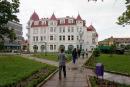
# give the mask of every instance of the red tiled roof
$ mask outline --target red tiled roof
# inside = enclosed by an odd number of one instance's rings
[[[35,21],[39,20],[39,17],[35,11],[34,12],[30,18],[30,20],[34,20]]]
[[[87,31],[95,31],[95,29],[91,24],[88,28],[87,26]]]
[[[78,13],[78,15],[76,19],[77,20],[82,20],[82,19]]]
[[[57,19],[54,14],[55,13],[53,13],[50,19],[51,20],[57,20]]]

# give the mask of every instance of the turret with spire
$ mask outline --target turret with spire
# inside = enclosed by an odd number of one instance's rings
[[[80,26],[83,26],[83,21],[79,13],[78,14],[78,15],[76,19],[76,24]]]

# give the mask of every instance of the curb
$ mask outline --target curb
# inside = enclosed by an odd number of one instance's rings
[[[58,70],[57,68],[55,71],[51,73],[48,77],[36,86],[36,87],[40,87],[46,82],[53,76],[54,76],[55,73],[59,71]]]

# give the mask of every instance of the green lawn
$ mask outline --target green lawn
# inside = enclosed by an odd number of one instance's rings
[[[130,76],[130,67],[129,69],[130,65],[130,56],[128,55],[118,55],[114,54],[111,58],[109,54],[104,54],[100,55],[100,56],[96,58],[96,62],[98,62],[103,63],[103,64],[105,68],[105,70],[109,71],[113,71],[126,74],[128,75],[129,74]],[[96,64],[89,64],[94,67]],[[91,61],[93,61],[92,59]]]
[[[44,54],[46,53],[39,53],[31,55],[34,57],[46,59],[54,61],[58,61],[58,53],[47,53],[47,55]],[[71,54],[66,54],[67,58],[67,61],[70,61],[71,59]]]
[[[42,68],[45,69],[43,68],[50,67],[53,71],[57,68],[46,64],[42,64],[38,62],[36,62],[32,60],[26,59],[19,56],[16,56],[12,55],[10,56],[0,56],[0,87],[6,86],[12,84],[16,84],[20,81],[30,76],[37,71]]]

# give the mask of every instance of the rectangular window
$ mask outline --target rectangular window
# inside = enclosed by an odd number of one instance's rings
[[[50,45],[50,50],[53,50],[53,45]]]
[[[70,32],[70,27],[68,27],[68,32]]]
[[[59,36],[59,40],[61,41],[62,40],[62,36]]]
[[[62,28],[60,26],[59,28],[59,32],[61,33],[62,32]]]
[[[41,36],[41,41],[43,41],[43,36]]]
[[[44,33],[46,33],[46,28],[44,28]]]
[[[71,27],[71,32],[74,32],[74,27]]]
[[[44,36],[44,40],[46,40],[46,36]]]
[[[68,36],[68,40],[70,40],[70,36]]]
[[[54,50],[56,50],[56,45],[54,45]]]
[[[50,40],[53,40],[53,36],[50,36]]]
[[[56,27],[54,27],[54,32],[56,32]]]
[[[79,40],[79,36],[77,36],[77,40]]]
[[[71,40],[74,40],[74,37],[75,36],[71,35]]]
[[[38,41],[38,36],[36,36],[36,41]]]
[[[50,32],[53,32],[53,27],[50,27]]]
[[[60,19],[60,24],[64,24],[65,22],[65,20],[63,18],[61,21]]]
[[[65,40],[65,36],[63,36],[63,40]]]
[[[35,41],[35,36],[33,36],[33,41]]]
[[[65,32],[65,27],[63,27],[63,32]]]
[[[96,38],[92,38],[92,43],[95,44],[96,44],[95,39]]]
[[[38,34],[38,29],[36,28],[34,29],[33,30],[33,34]]]

